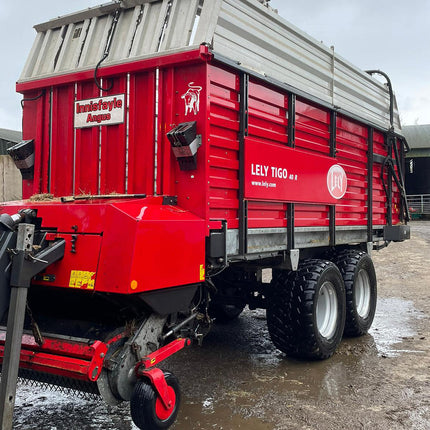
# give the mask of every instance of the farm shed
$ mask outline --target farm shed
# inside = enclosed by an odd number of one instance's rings
[[[0,129],[0,201],[4,201],[17,200],[22,198],[22,180],[21,175],[11,158],[7,153],[8,148],[21,141],[22,137],[22,133],[18,131],[6,129]]]
[[[409,204],[412,214],[421,214],[430,215],[430,124],[424,125],[416,125],[404,126],[403,131],[410,147],[410,152],[406,154],[406,164],[405,181]]]

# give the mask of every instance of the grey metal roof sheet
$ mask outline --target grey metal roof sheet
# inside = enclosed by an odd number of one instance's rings
[[[22,139],[22,133],[18,131],[0,128],[0,155],[6,155],[7,153],[6,149],[21,141]]]
[[[0,139],[9,141],[10,142],[17,143],[21,141],[22,139],[22,132],[18,131],[0,128]]]
[[[425,125],[413,125],[403,126],[402,130],[404,135],[406,138],[411,149],[430,149],[430,123]]]

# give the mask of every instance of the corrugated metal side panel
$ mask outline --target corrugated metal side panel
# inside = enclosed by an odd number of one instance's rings
[[[249,82],[249,108],[248,135],[270,143],[274,142],[287,144],[288,140],[287,132],[288,122],[287,116],[288,114],[288,96],[277,90],[272,89],[253,80]]]
[[[209,218],[213,220],[226,219],[228,224],[228,228],[238,228],[239,188],[239,98],[240,85],[238,75],[210,64],[208,67],[210,84],[210,118],[209,173]]]
[[[240,62],[244,66],[261,73],[289,83],[298,87],[311,89],[326,101],[330,95],[331,71],[330,59],[326,56],[324,50],[315,49],[316,47],[306,46],[307,42],[299,30],[286,33],[286,27],[281,26],[277,15],[266,13],[266,9],[256,1],[244,1],[224,0],[214,37],[214,50]],[[314,51],[313,59],[310,55],[309,48]],[[315,73],[318,79],[313,78]]]
[[[209,197],[209,165],[223,167],[222,158],[218,160],[217,154],[209,154],[211,141],[209,123],[214,115],[214,125],[228,128],[236,121],[228,115],[221,112],[211,114],[210,109],[210,90],[208,64],[203,62],[189,64],[183,63],[160,69],[158,86],[159,92],[158,99],[159,115],[158,119],[157,178],[158,194],[164,194],[178,197],[178,206],[182,209],[188,210],[197,216],[208,221],[211,219],[209,212],[211,207],[220,208],[223,203],[221,198]],[[202,144],[198,150],[196,160],[197,168],[192,170],[181,170],[179,162],[174,155],[167,133],[180,124],[193,121],[197,123],[197,134],[201,134]],[[233,156],[227,157],[227,163],[231,164],[227,169],[237,169]],[[230,196],[233,192],[227,187],[226,191]],[[224,131],[220,131],[222,137]]]
[[[325,226],[329,226],[329,205],[319,205],[295,204],[295,227]]]
[[[22,122],[23,128],[22,140],[29,140],[34,139],[35,153],[35,165],[41,166],[40,170],[35,168],[33,180],[23,180],[22,195],[24,199],[28,198],[34,194],[48,192],[48,178],[49,174],[48,169],[49,143],[49,117],[50,105],[49,100],[50,96],[48,92],[43,93],[32,91],[24,94],[24,98],[28,99],[41,96],[35,100],[24,102],[23,109],[23,118]]]
[[[387,222],[387,199],[381,178],[381,170],[382,164],[375,161],[373,171],[373,225],[385,225]],[[400,192],[393,178],[392,183],[392,224],[394,225],[400,222]],[[387,155],[387,149],[386,140],[383,134],[378,132],[374,132],[374,153],[381,156],[386,157]],[[385,168],[383,172],[383,180],[387,187],[388,185],[388,180],[387,169]],[[401,151],[402,146],[401,142],[397,141],[398,150]],[[394,161],[395,159],[394,149],[391,155]],[[397,167],[395,166],[396,173],[399,174]]]
[[[281,91],[269,87],[255,80],[251,79],[248,86],[249,98],[248,136],[260,139],[258,140],[268,143],[277,143],[286,145],[288,141],[288,96]],[[286,218],[286,210],[287,208],[285,203],[273,202],[250,201],[248,204],[248,224],[249,228],[267,227],[285,227],[287,223]]]
[[[163,28],[168,8],[168,1],[161,2],[153,3],[135,7],[135,12],[140,15],[130,14],[131,10],[122,11],[120,17],[113,42],[112,47],[114,55],[107,58],[106,64],[122,59],[127,59],[131,57],[138,57],[143,55],[157,52],[159,41]],[[130,37],[134,33],[134,38]]]
[[[103,86],[113,85],[109,92],[104,92],[102,96],[125,94],[125,117],[123,123],[104,127],[74,128],[74,100],[98,99],[101,93],[92,80],[52,88],[52,96],[48,92],[37,100],[24,102],[24,139],[35,139],[36,165],[41,167],[35,170],[35,181],[24,181],[25,198],[35,193],[51,193],[56,196],[94,194],[125,193],[145,193],[152,194],[154,190],[154,152],[155,71],[130,76],[130,87],[128,92],[127,85],[127,75],[117,78],[105,80]],[[25,93],[25,97],[34,97],[41,92]],[[128,111],[127,107],[128,93],[133,104]],[[52,97],[52,113],[49,109],[49,97]],[[52,147],[50,161],[47,158]],[[127,126],[130,130],[127,138]]]
[[[80,68],[94,67],[102,57],[104,52],[108,35],[112,25],[113,17],[109,15],[95,18],[92,18],[83,42],[76,68]],[[75,57],[74,53],[70,52],[68,55]]]
[[[99,154],[100,132],[100,127],[84,128],[76,129],[76,150],[75,173],[75,192],[77,195],[84,194],[98,194],[99,170]],[[96,86],[93,81],[79,83],[77,86],[77,100],[82,100],[95,98],[99,96],[100,91]]]
[[[41,32],[38,32],[34,41],[30,52],[28,56],[22,72],[21,73],[21,77],[27,77],[34,76],[35,72],[35,65],[38,59],[39,54],[44,40],[45,33]]]
[[[161,44],[160,49],[162,51],[188,46],[196,17],[199,0],[182,0],[179,2],[177,1],[173,3],[169,18],[169,24],[167,28]]]
[[[338,106],[347,111],[355,113],[359,116],[367,119],[372,122],[388,128],[389,124],[389,98],[387,88],[383,85],[375,82],[373,78],[342,58],[336,55],[334,74],[334,84],[333,105]],[[400,121],[395,107],[395,123],[400,129]]]
[[[295,147],[301,149],[318,154],[329,155],[330,151],[330,114],[328,110],[322,107],[301,99],[297,97],[296,102],[295,133]],[[326,205],[314,205],[296,204],[295,209],[295,225],[298,227],[321,226],[329,226],[329,207]]]
[[[175,118],[175,106],[174,99],[172,95],[175,90],[174,73],[174,69],[170,68],[164,70],[160,70],[158,82],[158,91],[157,118],[158,124],[157,147],[157,194],[176,195],[174,180],[173,176],[174,168],[174,164],[173,157],[170,145],[166,136],[174,124],[179,123],[179,119]],[[182,196],[178,195],[178,199]]]
[[[55,62],[54,61],[55,72],[58,72],[72,70],[78,63],[81,49],[85,41],[90,24],[90,20],[87,20],[66,26],[61,30],[65,32],[61,47],[58,52],[58,56]]]
[[[248,206],[248,228],[262,228],[287,227],[286,213],[288,204],[280,202],[254,201],[249,201]]]
[[[293,86],[303,91],[375,123],[386,129],[389,125],[388,117],[389,97],[385,87],[365,73],[352,65],[319,42],[312,38],[254,0],[224,0],[214,37],[214,50],[239,62],[244,66]],[[401,126],[397,118],[397,127]]]
[[[74,131],[73,124],[74,118],[73,114],[74,104],[74,84],[65,86],[55,87],[52,93],[52,116],[51,133],[52,145],[50,173],[50,192],[56,196],[66,196],[73,194],[73,175],[74,165]],[[45,141],[45,145],[49,143]]]
[[[295,137],[295,146],[301,149],[308,150],[326,155],[329,155],[330,151],[330,114],[328,110],[297,98],[296,103],[296,114]]]
[[[94,68],[103,55],[109,38],[113,33],[109,54],[102,66],[117,64],[175,50],[186,50],[192,42],[196,46],[202,43],[211,44],[215,52],[226,56],[244,66],[297,88],[302,91],[370,121],[384,128],[388,128],[389,97],[385,86],[288,22],[255,0],[204,0],[202,7],[197,0],[178,0],[172,3],[167,0],[145,3],[141,0],[135,6],[127,8],[111,3],[74,14],[37,26],[38,34],[20,80],[25,81],[65,73]],[[118,12],[118,23],[114,25],[115,7]],[[396,126],[400,126],[396,113]],[[193,30],[195,34],[191,42]]]
[[[32,74],[34,76],[38,76],[53,72],[54,68],[54,60],[59,48],[61,47],[62,39],[63,27],[55,29],[50,29],[46,32],[40,45],[40,51],[37,56]]]
[[[212,44],[215,30],[218,20],[218,18],[222,3],[223,0],[204,0],[203,6],[200,14],[198,23],[195,34],[194,41],[196,44],[203,43],[208,44]]]
[[[111,34],[112,38],[108,56],[102,65],[118,64],[126,61],[176,49],[188,48],[194,26],[198,22],[196,34],[201,39],[196,39],[197,44],[212,40],[212,35],[206,34],[210,29],[213,33],[217,19],[217,13],[221,4],[220,0],[213,2],[206,1],[199,11],[199,0],[184,0],[176,1],[170,6],[169,0],[162,0],[150,3],[144,3],[125,10],[118,5],[118,23],[114,26],[115,10],[109,4],[104,14],[97,8],[67,16],[39,26],[35,42],[19,81],[47,77],[61,73],[74,72],[94,67],[102,58]]]
[[[387,211],[386,204],[386,197],[382,183],[381,176],[381,164],[374,161],[373,170],[373,225],[386,225],[386,215]],[[387,151],[384,135],[382,133],[374,131],[373,148],[373,153],[386,157]],[[387,177],[386,172],[384,175],[384,180],[386,183]]]
[[[101,128],[101,146],[100,177],[100,194],[121,193],[125,193],[126,173],[126,120],[124,123]],[[109,80],[112,87],[105,95],[125,94],[127,91],[127,77],[123,76]],[[125,100],[125,110],[127,113],[127,101]]]
[[[336,122],[336,157],[339,165],[343,167],[346,173],[348,179],[347,192],[340,202],[336,207],[336,225],[342,226],[347,225],[367,225],[367,161],[368,139],[368,128],[358,123],[339,116]]]
[[[155,130],[155,110],[156,106],[155,102],[156,76],[155,69],[145,73],[132,74],[130,78],[129,128],[128,165],[128,182],[127,193],[145,193],[149,195],[153,194],[154,190]]]

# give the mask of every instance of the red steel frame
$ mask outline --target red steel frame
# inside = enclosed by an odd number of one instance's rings
[[[98,340],[89,345],[83,342],[45,337],[41,345],[37,344],[33,336],[25,334],[22,338],[20,358],[20,368],[47,373],[67,378],[90,382],[95,382],[100,375],[109,345]],[[151,381],[155,383],[155,387],[167,409],[166,382],[161,370],[153,368],[191,343],[190,339],[180,338],[173,341],[141,359],[136,366],[136,376],[141,377],[149,377]],[[0,330],[0,366],[3,362],[6,333]]]
[[[21,344],[20,363],[21,368],[48,373],[68,378],[91,382],[93,382],[97,380],[103,367],[103,363],[108,347],[104,342],[96,341],[90,345],[79,342],[73,342],[64,340],[45,338],[42,345],[38,345],[35,341],[33,336],[27,335],[23,335]],[[6,332],[0,331],[0,364],[3,362]]]

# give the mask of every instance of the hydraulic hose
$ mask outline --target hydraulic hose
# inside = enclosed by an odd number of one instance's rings
[[[106,91],[106,92],[111,90],[113,86],[113,81],[107,88],[103,88],[99,82],[97,77],[97,73],[100,66],[105,60],[109,55],[112,42],[113,36],[115,32],[119,17],[119,9],[115,10],[114,20],[113,18],[111,29],[110,29],[104,52],[103,56],[97,64],[94,71],[94,80],[97,87],[102,91]]]
[[[371,75],[376,74],[378,74],[382,76],[386,79],[389,92],[390,100],[390,126],[391,130],[394,130],[394,95],[390,78],[389,77],[386,73],[380,70],[368,70],[365,72]]]

